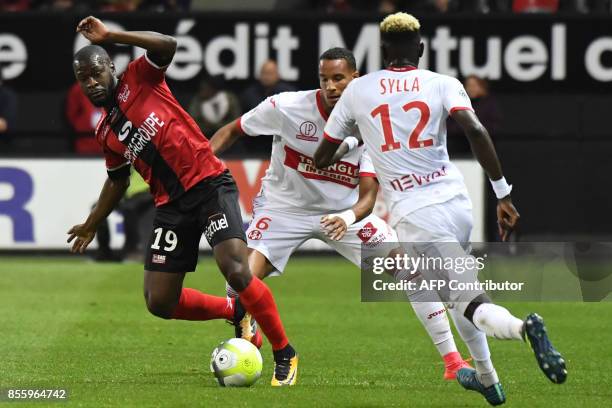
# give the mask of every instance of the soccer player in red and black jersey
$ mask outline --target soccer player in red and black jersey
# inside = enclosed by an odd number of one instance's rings
[[[199,320],[222,319],[232,320],[236,327],[236,335],[261,346],[261,336],[249,323],[248,313],[255,319],[272,345],[275,363],[272,385],[293,385],[297,378],[297,354],[288,341],[271,292],[258,278],[252,276],[248,268],[246,242],[238,201],[238,193],[234,180],[224,165],[212,152],[208,142],[194,121],[181,107],[166,84],[164,73],[176,50],[176,40],[172,37],[152,32],[110,31],[99,19],[89,16],[78,24],[77,31],[94,44],[113,43],[137,46],[146,49],[146,54],[131,62],[120,77],[115,76],[115,67],[106,51],[98,45],[90,45],[78,50],[73,59],[74,73],[83,90],[94,105],[104,108],[105,112],[96,129],[96,137],[104,152],[108,175],[97,204],[83,224],[76,225],[69,230],[68,242],[74,241],[71,251],[82,253],[93,239],[97,226],[117,206],[129,183],[130,166],[134,167],[148,183],[156,204],[156,215],[145,259],[144,294],[148,310],[156,316],[167,319]],[[239,301],[203,294],[195,289],[183,288],[184,273],[194,271],[197,263],[199,242],[202,234],[206,236],[218,265],[229,284],[239,292]]]

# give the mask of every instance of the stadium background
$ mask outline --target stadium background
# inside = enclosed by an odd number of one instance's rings
[[[423,15],[422,20],[427,52],[420,66],[463,78],[471,73],[487,78],[502,113],[502,122],[493,136],[508,180],[516,186],[513,195],[523,218],[521,229],[522,240],[565,240],[586,236],[603,238],[610,235],[609,224],[600,218],[612,204],[612,193],[599,182],[612,168],[607,158],[611,145],[607,114],[612,98],[608,92],[612,78],[612,38],[608,34],[609,17],[599,15],[451,15]],[[16,158],[32,181],[27,187],[28,177],[11,171],[16,162],[0,161],[1,188],[0,217],[0,249],[23,247],[49,248],[49,241],[37,243],[37,235],[55,233],[55,227],[28,208],[28,196],[40,199],[40,188],[55,188],[47,183],[57,183],[58,197],[70,193],[70,188],[78,188],[71,178],[77,173],[67,171],[62,175],[62,165],[74,159],[64,108],[67,91],[74,82],[70,64],[72,52],[86,43],[75,34],[73,27],[82,14],[31,12],[0,14],[0,57],[5,84],[17,92],[18,106],[16,121],[0,146],[0,158]],[[281,79],[301,89],[317,88],[316,62],[319,54],[330,46],[343,45],[355,50],[361,72],[368,72],[380,68],[380,55],[375,16],[358,13],[348,14],[292,13],[284,11],[276,13],[111,13],[100,15],[106,22],[127,29],[152,29],[177,36],[179,48],[173,64],[168,72],[168,82],[182,104],[186,107],[203,77],[222,74],[227,88],[237,93],[256,80],[260,65],[268,58],[277,59]],[[271,138],[259,138],[229,152],[224,158],[234,160],[267,159]],[[495,241],[494,198],[484,179],[469,178],[480,187],[487,210],[476,214],[485,225],[484,238]],[[248,183],[241,183],[243,210],[248,220],[250,199],[257,190],[261,166],[251,162],[243,171]],[[33,179],[32,159],[51,158],[59,168],[53,181]],[[112,51],[119,71],[139,52],[129,47],[114,47]],[[73,197],[82,200],[82,216],[96,199],[96,195]],[[454,158],[472,158],[464,149],[450,149]],[[53,33],[53,42],[41,41],[41,33]]]
[[[30,11],[0,13],[0,64],[5,84],[18,95],[17,118],[8,138],[0,139],[0,300],[5,337],[0,346],[2,386],[70,385],[84,406],[124,405],[177,406],[194,403],[189,394],[221,404],[275,403],[273,394],[248,394],[246,399],[235,399],[237,394],[214,394],[214,387],[201,394],[201,377],[207,378],[205,356],[196,363],[228,330],[215,322],[205,331],[190,323],[172,322],[170,338],[165,323],[146,315],[139,292],[142,266],[135,264],[100,265],[84,262],[84,258],[32,258],[31,254],[66,254],[65,231],[83,218],[95,200],[105,174],[102,158],[77,156],[73,151],[63,108],[67,91],[73,83],[71,56],[83,43],[73,30],[79,19],[91,13],[116,26],[131,30],[154,30],[177,36],[179,48],[167,80],[181,103],[186,106],[204,76],[222,74],[227,88],[237,93],[256,80],[259,65],[267,58],[277,59],[282,79],[303,90],[317,87],[317,56],[325,49],[338,45],[354,49],[362,74],[379,68],[378,13],[368,2],[226,1],[198,11],[194,0],[191,10],[149,9],[127,12],[98,12],[93,1],[88,12],[78,9],[84,2],[72,2],[73,10],[56,10],[44,2],[33,1]],[[516,186],[512,196],[522,216],[520,239],[530,241],[608,240],[612,227],[607,215],[612,205],[612,193],[606,181],[612,169],[609,112],[612,105],[612,40],[609,1],[535,2],[537,13],[512,13],[512,1],[449,2],[449,12],[433,12],[430,2],[415,2],[427,43],[427,56],[420,66],[462,78],[475,73],[488,79],[503,114],[503,122],[493,137],[508,180]],[[466,398],[460,389],[431,384],[442,382],[427,370],[437,357],[414,319],[406,322],[406,305],[360,305],[357,274],[347,262],[332,257],[317,259],[298,258],[290,263],[286,278],[269,281],[290,329],[310,362],[304,377],[305,388],[287,406],[306,404],[309,399],[343,405],[393,405],[400,401],[417,401],[417,405],[444,406],[453,398]],[[518,405],[585,405],[606,405],[612,396],[599,386],[610,383],[609,371],[582,361],[593,358],[610,365],[605,351],[593,346],[587,356],[572,323],[576,318],[594,344],[610,344],[610,333],[596,317],[610,312],[607,304],[542,304],[535,307],[556,320],[552,328],[569,334],[561,345],[572,354],[571,367],[583,370],[564,392],[547,388],[546,399],[529,394],[540,375],[525,367],[531,362],[508,343],[491,345],[504,372],[515,376],[509,386]],[[271,142],[258,137],[257,142],[236,147],[225,156],[240,184],[242,210],[248,222],[250,197],[256,194]],[[463,149],[455,149],[450,155],[465,162],[483,240],[495,241],[494,197],[478,166]],[[222,283],[207,260],[190,282],[195,286],[221,295]],[[389,357],[376,339],[381,331],[389,348],[402,348],[407,334],[412,332],[410,353],[381,368],[371,362],[386,361]],[[111,50],[119,69],[139,52],[128,47],[116,47]],[[114,248],[121,244],[121,215],[111,215]],[[345,315],[359,316],[360,340],[347,338],[357,321]],[[329,4],[353,4],[353,11],[328,11]],[[515,305],[518,314],[529,312],[534,304]],[[353,359],[349,375],[338,368]],[[177,344],[182,346],[178,356],[167,350]],[[466,403],[479,404],[479,397],[470,395]],[[337,342],[334,353],[322,351]],[[167,368],[169,358],[180,368]],[[398,383],[407,384],[409,390],[398,390]],[[25,1],[0,2],[3,7]],[[333,291],[320,290],[322,281]],[[173,394],[179,384],[185,393]],[[399,372],[408,365],[410,373]]]

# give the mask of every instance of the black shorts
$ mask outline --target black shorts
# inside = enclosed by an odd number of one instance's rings
[[[145,269],[151,271],[175,272],[180,273],[194,271],[198,262],[199,243],[203,233],[212,248],[226,239],[237,238],[246,241],[240,209],[238,192],[235,182],[228,170],[218,176],[203,180],[190,189],[177,199],[156,209],[152,233],[147,247],[145,259]]]

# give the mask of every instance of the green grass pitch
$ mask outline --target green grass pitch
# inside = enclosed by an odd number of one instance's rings
[[[165,321],[149,315],[145,308],[142,293],[142,266],[138,264],[95,264],[80,258],[13,258],[4,256],[0,263],[0,388],[68,388],[70,393],[68,403],[55,403],[51,406],[100,407],[141,407],[342,406],[378,407],[389,406],[460,407],[487,406],[481,395],[463,390],[457,383],[442,381],[443,365],[408,303],[360,303],[359,270],[340,257],[293,258],[283,276],[266,280],[275,294],[290,339],[300,353],[299,384],[292,388],[272,389],[269,385],[272,370],[270,346],[266,343],[263,348],[264,370],[261,380],[251,389],[225,389],[218,386],[208,369],[209,355],[217,343],[233,336],[233,329],[223,321],[203,322]],[[507,407],[603,407],[612,405],[612,373],[610,316],[612,304],[560,303],[528,304],[506,304],[517,315],[522,317],[534,309],[545,317],[552,338],[567,360],[569,375],[566,385],[553,385],[541,374],[527,345],[513,341],[490,340],[492,355],[508,397]],[[208,257],[203,257],[197,272],[186,277],[186,285],[219,295],[225,294],[222,277]],[[39,407],[49,405],[41,402],[14,405]],[[465,356],[465,347],[457,341]]]

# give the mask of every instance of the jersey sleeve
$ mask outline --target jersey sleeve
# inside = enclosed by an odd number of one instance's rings
[[[137,80],[144,80],[153,84],[161,82],[164,80],[165,72],[168,66],[159,66],[149,59],[146,53],[145,54],[134,60],[128,65],[127,72],[130,72],[136,76]]]
[[[324,129],[324,136],[328,141],[339,144],[347,137],[355,133],[354,130],[355,125],[354,114],[352,104],[354,84],[357,80],[353,80],[347,87],[339,100],[334,107]]]
[[[441,97],[444,107],[449,114],[459,110],[469,110],[473,111],[472,105],[468,95],[460,81],[455,78],[449,77],[444,77],[441,88]]]
[[[368,153],[365,147],[360,158],[359,167],[359,177],[372,177],[376,178],[376,174],[371,158]]]
[[[106,147],[104,147],[103,152],[106,164],[107,172],[109,179],[116,180],[128,177],[130,176],[130,162],[120,155],[112,151]]]
[[[279,109],[279,95],[275,95],[267,98],[254,108],[241,116],[238,120],[238,126],[242,132],[249,136],[270,135],[279,135],[281,132],[281,113]]]

